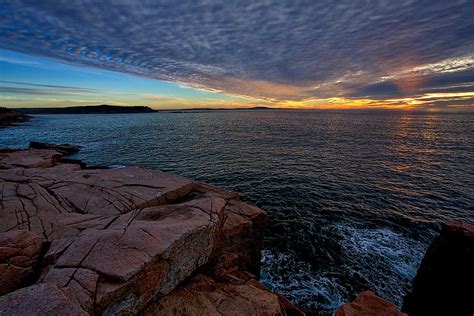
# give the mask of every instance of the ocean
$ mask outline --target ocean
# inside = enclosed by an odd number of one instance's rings
[[[268,219],[262,265],[262,281],[266,286],[283,294],[299,305],[331,315],[338,306],[352,299],[359,291],[370,290],[400,306],[428,246],[444,221],[451,219],[474,219],[474,114],[397,111],[234,110],[218,111],[161,112],[148,114],[87,115],[37,115],[29,124],[0,130],[0,147],[27,147],[30,141],[77,144],[85,148],[75,156],[90,165],[122,166],[135,165],[163,170],[239,192],[243,200],[253,203],[267,211]]]

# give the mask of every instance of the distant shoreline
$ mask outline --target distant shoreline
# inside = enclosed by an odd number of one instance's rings
[[[221,111],[293,111],[325,111],[365,112],[398,112],[421,113],[426,114],[428,110],[414,109],[407,110],[401,109],[373,108],[343,109],[323,109],[301,108],[276,108],[260,106],[254,107],[230,108],[194,108],[172,109],[153,109],[147,106],[125,106],[107,105],[94,105],[63,107],[31,108],[10,108],[6,110],[28,117],[28,115],[68,114],[130,114],[153,113],[201,113]],[[443,110],[432,112],[437,114],[446,113],[474,113],[474,111],[466,110],[462,111],[451,111]]]
[[[98,105],[96,106],[75,106],[69,107],[47,108],[22,108],[12,109],[12,110],[25,114],[33,115],[38,114],[110,114],[133,113],[148,113],[159,112],[156,110],[154,110],[146,106],[125,106],[103,105]]]
[[[162,112],[173,113],[192,112],[215,111],[251,110],[281,110],[281,108],[258,107],[244,108],[201,108],[179,109],[172,109],[156,110],[146,106],[126,106],[104,105],[92,105],[88,106],[79,106],[47,108],[15,108],[10,110],[29,115],[48,114],[118,114],[141,113],[151,113]]]

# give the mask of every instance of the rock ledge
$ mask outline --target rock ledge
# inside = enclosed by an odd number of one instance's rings
[[[152,314],[169,315],[210,314],[269,315],[302,314],[299,310],[280,296],[271,292],[257,282],[265,221],[265,213],[260,209],[239,200],[238,194],[209,185],[159,171],[135,167],[115,169],[85,169],[83,164],[72,160],[63,159],[63,154],[76,148],[64,146],[56,148],[51,144],[33,146],[47,149],[0,150],[0,188],[1,193],[0,250],[0,314],[30,315],[35,314]]]

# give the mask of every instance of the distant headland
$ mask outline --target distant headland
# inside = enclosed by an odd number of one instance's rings
[[[19,112],[20,111],[14,111],[10,109],[2,107],[0,107],[0,128],[8,127],[9,126],[13,126],[19,123],[23,123],[29,121],[30,117],[29,116]]]
[[[277,110],[281,108],[273,108],[261,106],[245,108],[199,108],[177,109],[171,109],[155,110],[147,106],[120,106],[103,104],[103,105],[73,106],[68,107],[32,108],[22,108],[10,109],[23,114],[37,115],[35,114],[109,114],[142,113],[167,112],[170,113],[196,112],[219,111],[248,110]]]
[[[282,110],[282,108],[273,108],[262,106],[258,106],[254,107],[250,107],[230,108],[198,108],[176,109],[168,109],[162,110],[160,111],[171,113],[187,113],[185,112],[194,113],[198,112],[219,111],[234,111],[265,110]]]
[[[56,108],[23,108],[13,109],[16,111],[25,114],[111,114],[134,113],[146,113],[159,112],[146,106],[122,106],[110,105],[102,104],[104,105],[84,106],[58,107]]]

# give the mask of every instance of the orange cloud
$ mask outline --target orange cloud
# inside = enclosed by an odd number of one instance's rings
[[[233,96],[244,97],[254,99],[260,99],[269,101],[284,100],[300,100],[309,96],[305,88],[284,84],[276,83],[268,81],[234,77],[224,77],[211,83],[202,84],[192,84],[187,86],[204,90],[222,93]]]

